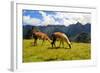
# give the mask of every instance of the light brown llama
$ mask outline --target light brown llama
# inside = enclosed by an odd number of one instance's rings
[[[52,44],[51,42],[52,46],[52,47],[57,45],[55,45],[55,44],[58,39],[60,42],[59,46],[61,46],[61,43],[64,47],[64,42],[66,42],[69,46],[70,49],[71,47],[71,43],[68,38],[64,33],[58,32],[56,32],[52,34]]]
[[[37,41],[38,39],[43,40],[42,42],[42,46],[45,40],[46,40],[50,42],[51,44],[51,41],[47,34],[46,34],[42,32],[37,32],[33,31],[32,33],[34,40],[34,45],[37,45]]]

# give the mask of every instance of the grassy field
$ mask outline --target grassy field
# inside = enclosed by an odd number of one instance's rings
[[[69,60],[84,60],[92,58],[91,57],[91,44],[89,43],[80,43],[72,42],[72,47],[73,48],[69,49],[67,44],[65,42],[65,46],[63,47],[56,48],[52,48],[49,42],[45,41],[43,45],[41,45],[42,41],[40,40],[38,40],[38,45],[36,46],[32,46],[32,44],[33,40],[23,40],[23,62],[26,62],[24,63],[29,62],[37,62],[50,61],[54,61]],[[58,46],[59,42],[57,42],[57,44]]]

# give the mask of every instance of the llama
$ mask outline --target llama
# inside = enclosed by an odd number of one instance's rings
[[[34,45],[37,45],[37,40],[39,39],[43,40],[42,43],[43,46],[44,41],[47,40],[51,43],[51,41],[47,34],[43,33],[44,32],[39,32],[33,31],[32,33],[34,40]]]
[[[64,33],[58,32],[56,32],[51,35],[52,39],[52,42],[51,43],[53,48],[53,45],[56,46],[55,44],[58,39],[60,42],[59,46],[62,44],[64,47],[64,40],[69,46],[70,49],[71,47],[71,43],[68,38]]]

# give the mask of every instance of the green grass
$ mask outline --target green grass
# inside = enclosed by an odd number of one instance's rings
[[[40,40],[38,40],[38,44],[37,46],[33,46],[32,43],[34,40],[23,40],[23,62],[37,62],[50,61],[54,61],[69,60],[82,60],[91,59],[91,47],[90,43],[80,43],[72,42],[72,47],[73,48],[69,49],[67,44],[65,43],[64,42],[64,47],[54,48],[56,47],[52,48],[50,43],[46,41],[45,41],[43,45],[41,45],[42,41]],[[58,41],[56,46],[60,43]]]

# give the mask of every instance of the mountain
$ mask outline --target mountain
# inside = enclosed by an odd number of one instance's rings
[[[32,38],[31,37],[31,33],[32,27],[31,25],[26,25],[24,26],[23,27],[23,38],[28,39]]]
[[[70,36],[71,37],[72,37],[78,34],[83,32],[90,33],[91,31],[91,25],[92,24],[88,23],[84,25],[83,26],[80,22],[76,22],[78,23],[70,25],[68,27],[68,32],[67,32]]]

